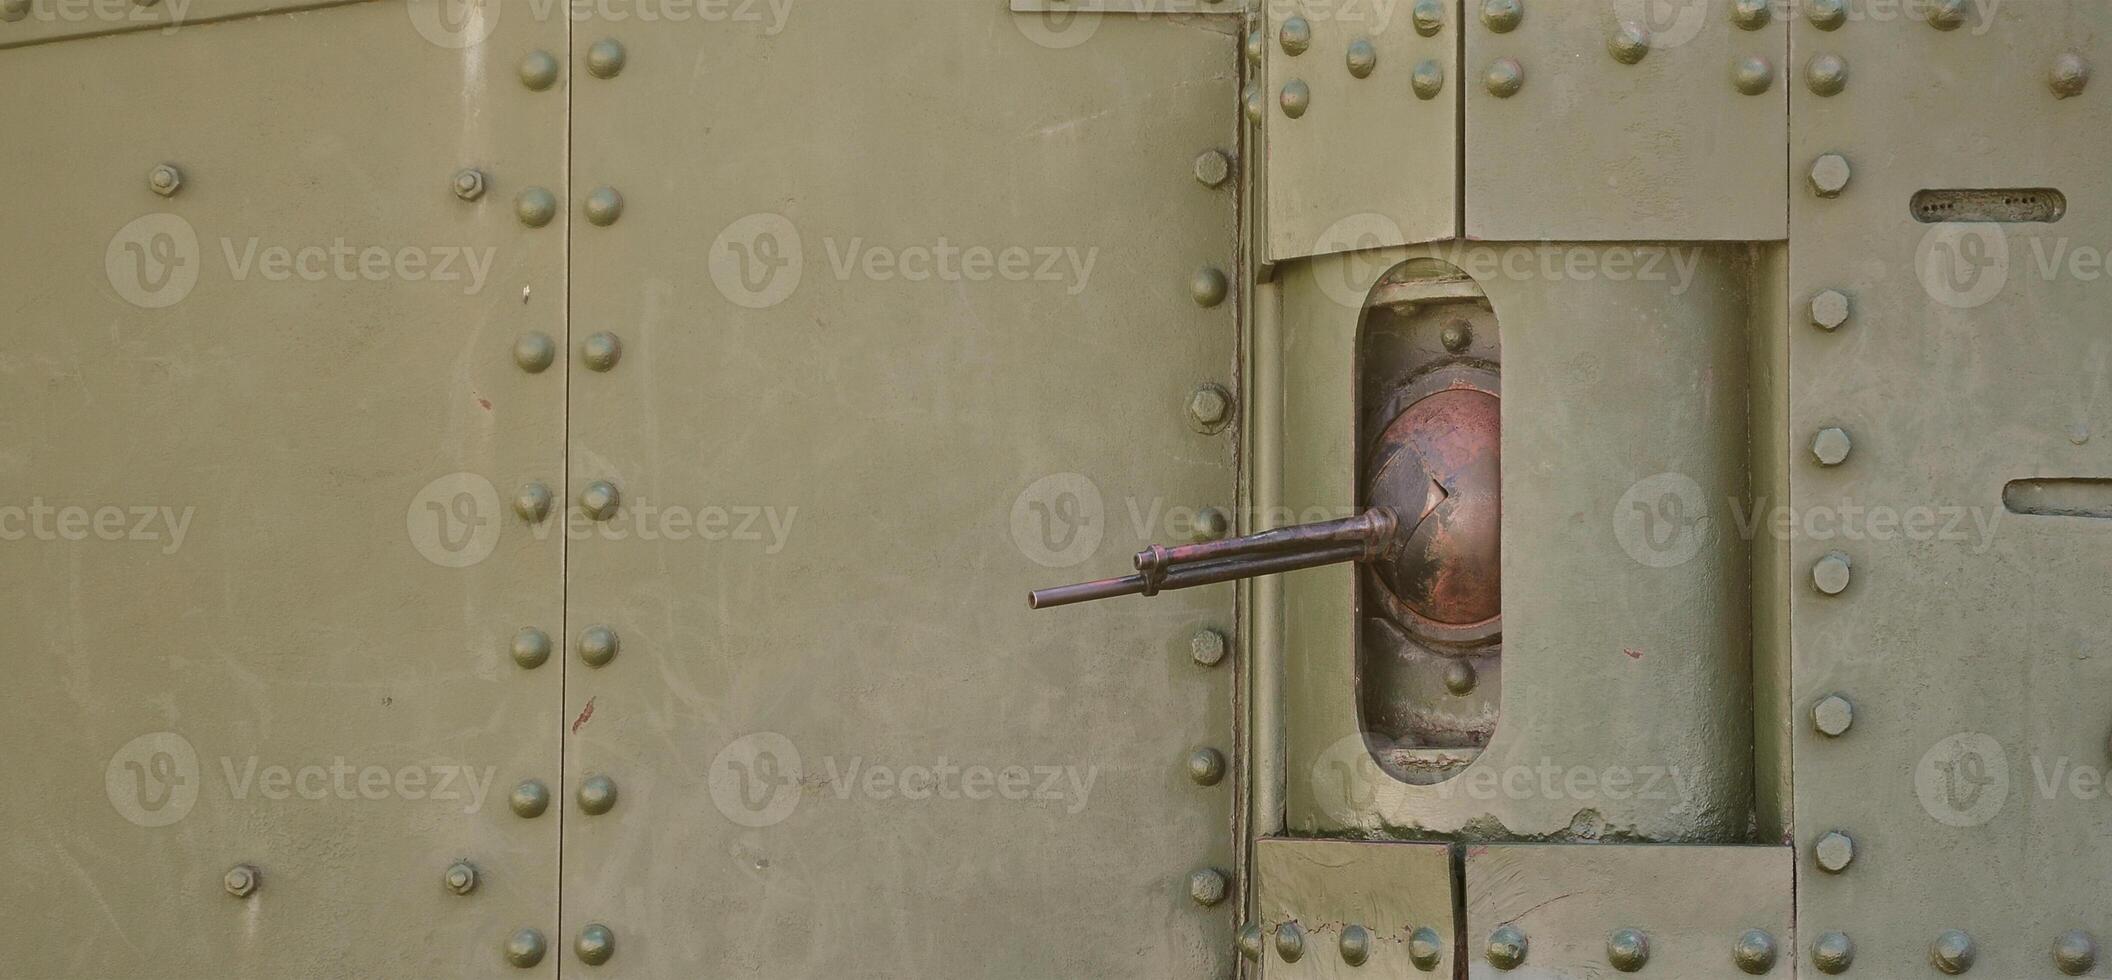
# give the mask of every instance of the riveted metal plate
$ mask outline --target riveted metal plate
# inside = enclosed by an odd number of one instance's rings
[[[1466,235],[1491,240],[1780,240],[1787,232],[1784,203],[1788,182],[1782,154],[1787,137],[1787,28],[1779,16],[1758,30],[1744,30],[1731,21],[1732,0],[1593,2],[1522,0],[1523,19],[1509,32],[1496,33],[1478,16],[1481,0],[1467,0],[1465,81]],[[1625,24],[1642,28],[1649,37],[1648,52],[1635,64],[1621,63],[1609,49],[1609,39]],[[1776,77],[1760,95],[1743,94],[1734,84],[1734,68],[1748,57],[1766,59]],[[1523,68],[1523,85],[1509,97],[1494,96],[1483,79],[1492,64],[1507,57]]]
[[[1412,256],[1446,261],[1476,278],[1489,299],[1502,340],[1502,602],[1504,656],[1499,725],[1474,764],[1442,783],[1413,786],[1375,764],[1356,700],[1354,576],[1350,568],[1313,569],[1284,576],[1286,647],[1295,651],[1285,678],[1288,825],[1293,833],[1532,835],[1587,839],[1740,841],[1746,833],[1751,800],[1747,549],[1728,528],[1694,524],[1691,515],[1746,488],[1749,251],[1743,247],[1592,245],[1539,246],[1468,243],[1319,258],[1280,269],[1284,321],[1297,331],[1283,352],[1285,382],[1283,504],[1292,515],[1353,513],[1359,468],[1355,392],[1360,304],[1379,273]]]
[[[1010,0],[1010,10],[1020,13],[1110,13],[1147,15],[1154,14],[1243,14],[1246,7],[1238,0]]]
[[[1238,147],[1235,32],[1155,18],[1105,17],[1076,45],[1048,37],[1003,4],[878,0],[686,32],[590,19],[574,34],[576,48],[612,35],[629,51],[622,75],[575,86],[577,184],[623,188],[623,220],[575,239],[575,320],[622,334],[625,355],[610,373],[573,372],[572,485],[605,478],[623,488],[623,512],[568,550],[570,616],[620,630],[623,654],[599,670],[568,664],[569,778],[600,772],[623,788],[607,815],[565,821],[565,935],[602,921],[621,939],[611,964],[640,975],[1205,977],[1229,972],[1243,878],[1227,874],[1231,896],[1205,908],[1190,893],[1195,871],[1236,869],[1236,778],[1200,786],[1186,765],[1197,746],[1233,751],[1237,648],[1217,667],[1198,665],[1191,640],[1200,625],[1237,637],[1233,585],[1038,613],[1022,602],[1027,590],[1126,564],[1138,548],[1192,532],[1196,507],[1234,508],[1236,425],[1209,435],[1192,428],[1186,407],[1200,382],[1236,390],[1237,300],[1201,307],[1190,295],[1197,268],[1237,269],[1234,196],[1196,181],[1198,152]],[[845,165],[873,174],[923,174],[882,194]],[[870,84],[876,51],[895,65],[885,85]],[[1002,208],[968,187],[1002,188]]]
[[[2003,497],[2014,480],[2102,479],[2111,474],[2112,400],[2104,397],[2107,329],[2103,251],[2112,234],[2102,162],[2112,150],[2112,109],[2096,87],[2061,99],[2048,80],[2064,53],[2112,64],[2112,9],[2096,2],[1966,5],[1967,23],[1943,32],[1914,16],[1864,17],[1831,32],[1795,25],[1795,59],[1834,54],[1852,68],[1845,90],[1828,98],[1797,90],[1791,161],[1800,172],[1823,153],[1844,156],[1853,176],[1836,198],[1791,194],[1790,309],[1831,288],[1849,296],[1852,314],[1832,332],[1789,322],[1786,439],[1799,446],[1826,425],[1853,433],[1854,453],[1838,467],[1794,460],[1790,472],[1794,712],[1802,719],[1828,693],[1854,702],[1854,727],[1838,739],[1795,726],[1795,825],[1800,851],[1799,926],[1806,936],[1840,930],[1855,942],[1855,974],[1928,975],[1931,944],[1945,930],[1962,929],[1979,943],[1974,976],[2054,975],[2054,940],[2073,928],[2112,933],[2112,855],[2104,848],[2106,736],[2112,729],[2112,665],[2099,651],[2112,626],[2104,569],[2112,522],[2085,515],[2012,513]],[[1920,223],[1911,210],[1916,193],[1933,188],[2045,188],[2065,194],[2067,211],[2058,223]],[[1833,830],[1855,840],[1855,861],[1841,874],[1817,874],[1810,845]],[[1852,558],[1853,580],[1838,597],[1811,588],[1811,567],[1832,550]]]
[[[1306,951],[1295,961],[1287,961],[1270,942],[1265,945],[1262,975],[1270,980],[1319,980],[1323,978],[1452,976],[1455,957],[1455,888],[1449,844],[1273,839],[1256,841],[1254,863],[1258,893],[1256,922],[1270,938],[1284,923],[1295,923],[1302,932]],[[1349,926],[1361,926],[1370,933],[1369,958],[1360,966],[1347,963],[1340,951],[1341,936]],[[1425,966],[1414,961],[1411,945],[1418,931],[1428,929],[1440,939],[1437,956]]]
[[[1747,980],[1753,975],[1734,962],[1733,949],[1749,930],[1765,930],[1776,952],[1772,967],[1760,976],[1796,977],[1797,942],[1792,930],[1793,853],[1785,846],[1490,844],[1467,846],[1464,858],[1466,976],[1479,980],[1621,976],[1609,962],[1609,938],[1619,930],[1637,929],[1647,938],[1647,964],[1638,975],[1721,980]],[[1484,955],[1491,934],[1507,925],[1524,934],[1528,950],[1523,964],[1506,972],[1496,969]]]
[[[1292,0],[1265,5],[1264,65],[1253,80],[1262,98],[1265,156],[1265,229],[1267,258],[1277,260],[1451,238],[1457,234],[1458,134],[1457,3],[1441,4],[1441,17],[1423,22],[1430,35],[1419,32],[1411,3],[1345,3],[1334,0]],[[1356,77],[1346,64],[1352,43],[1366,40],[1377,61],[1368,76]],[[1281,106],[1286,86],[1303,85],[1310,98],[1301,115],[1292,119]],[[1430,98],[1419,97],[1412,80],[1420,72],[1442,81]],[[1289,54],[1283,38],[1288,23],[1294,36],[1311,38],[1300,54]]]
[[[524,230],[505,207],[457,199],[450,177],[473,165],[510,187],[565,183],[566,110],[511,81],[517,52],[564,43],[564,24],[510,18],[476,51],[426,44],[397,4],[373,3],[1,51],[0,238],[11,282],[0,374],[0,524],[0,629],[13,701],[0,727],[13,752],[0,817],[10,841],[0,897],[7,974],[26,977],[552,976],[507,968],[500,947],[516,928],[556,928],[557,819],[520,820],[506,804],[510,785],[527,776],[558,779],[560,676],[516,666],[508,649],[521,627],[562,630],[562,529],[555,518],[533,531],[504,505],[512,487],[563,472],[564,370],[524,373],[511,352],[523,332],[565,337],[563,229]],[[464,859],[486,872],[471,897],[447,889],[445,870]],[[157,196],[146,175],[164,161],[182,169],[181,193]],[[258,869],[254,894],[233,898],[222,876],[239,864]]]
[[[19,0],[26,5],[19,20],[0,15],[0,49],[59,40],[117,33],[150,32],[158,36],[171,36],[227,20],[267,14],[296,12],[338,6],[367,0],[129,0]],[[408,0],[396,5],[399,18],[407,8],[422,5],[437,13],[443,0]],[[445,23],[436,17],[430,20],[435,25]]]

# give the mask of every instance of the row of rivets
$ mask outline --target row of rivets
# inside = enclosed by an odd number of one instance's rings
[[[531,374],[541,373],[555,363],[556,344],[548,335],[540,332],[531,332],[517,339],[513,352],[515,363],[524,371]],[[623,350],[620,338],[611,332],[603,331],[592,334],[583,341],[580,348],[581,363],[588,369],[604,373],[613,369],[620,361]]]
[[[582,811],[590,815],[601,815],[610,812],[617,802],[618,792],[612,778],[599,774],[586,777],[574,795]],[[521,819],[534,819],[546,812],[550,802],[549,789],[541,780],[531,778],[519,782],[509,797],[509,807]]]
[[[1734,943],[1731,952],[1732,962],[1745,973],[1756,975],[1765,974],[1773,968],[1778,956],[1774,937],[1765,930],[1753,929],[1741,934]],[[1607,937],[1606,961],[1619,972],[1638,972],[1647,965],[1651,955],[1649,938],[1643,930],[1623,927]],[[1502,925],[1491,933],[1484,955],[1490,965],[1505,971],[1516,969],[1527,961],[1531,947],[1527,937],[1516,925]],[[1422,928],[1411,941],[1411,953],[1422,970],[1434,969],[1442,949],[1434,931]]]
[[[515,931],[503,947],[503,955],[507,962],[518,968],[527,969],[539,965],[547,952],[547,944],[541,932],[531,927]],[[574,944],[575,953],[583,963],[597,966],[608,962],[614,954],[614,933],[605,925],[593,922],[582,929]]]
[[[2057,969],[2065,975],[2080,976],[2094,969],[2098,961],[2099,949],[2095,936],[2084,930],[2073,930],[2056,937],[2050,954]],[[1939,934],[1930,946],[1930,964],[1940,972],[1949,975],[1960,975],[1968,972],[1977,960],[1977,943],[1964,930],[1950,929]],[[1814,966],[1823,974],[1845,973],[1854,962],[1855,946],[1850,937],[1840,932],[1829,932],[1820,936],[1813,944],[1811,955]]]
[[[1415,930],[1407,943],[1410,960],[1421,971],[1430,972],[1437,968],[1443,956],[1443,940],[1433,928],[1423,927]],[[1338,951],[1344,962],[1351,966],[1363,966],[1373,953],[1374,937],[1366,927],[1353,923],[1345,926],[1338,940]],[[1297,921],[1286,921],[1274,929],[1274,946],[1279,957],[1286,963],[1296,963],[1305,953],[1305,932]],[[1265,932],[1259,924],[1247,923],[1238,933],[1235,945],[1242,956],[1251,961],[1260,962],[1265,946]]]

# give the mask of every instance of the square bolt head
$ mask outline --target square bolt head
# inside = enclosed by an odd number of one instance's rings
[[[1837,694],[1829,694],[1816,703],[1812,710],[1813,725],[1818,732],[1830,738],[1836,738],[1846,733],[1853,724],[1853,705],[1847,699]]]
[[[1839,290],[1827,289],[1815,295],[1811,301],[1810,314],[1811,321],[1815,326],[1828,331],[1836,330],[1845,323],[1850,314],[1849,298]]]
[[[1815,436],[1812,445],[1812,450],[1815,460],[1822,466],[1832,467],[1843,463],[1851,451],[1851,441],[1849,435],[1839,427],[1822,428]]]
[[[1846,870],[1854,860],[1855,850],[1852,839],[1840,831],[1829,831],[1816,841],[1813,848],[1814,857],[1820,869],[1829,873],[1838,874]]]
[[[1810,185],[1818,196],[1824,198],[1837,197],[1850,181],[1851,173],[1848,162],[1839,154],[1828,153],[1817,158],[1812,165],[1810,173]]]

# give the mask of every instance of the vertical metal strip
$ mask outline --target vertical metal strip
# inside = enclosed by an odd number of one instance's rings
[[[1253,587],[1250,703],[1251,707],[1249,779],[1253,787],[1250,822],[1254,837],[1280,835],[1285,821],[1282,708],[1282,588],[1280,575],[1256,579]],[[1280,287],[1272,281],[1255,285],[1253,308],[1253,399],[1248,411],[1254,447],[1250,473],[1255,528],[1260,531],[1277,526],[1282,513],[1282,363]]]

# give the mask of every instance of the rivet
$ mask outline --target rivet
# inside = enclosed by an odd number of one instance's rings
[[[1413,90],[1420,99],[1426,100],[1434,99],[1442,90],[1446,79],[1442,64],[1435,59],[1427,59],[1418,63],[1412,73],[1411,82]]]
[[[1852,447],[1852,442],[1847,432],[1839,427],[1827,427],[1818,431],[1813,439],[1812,448],[1813,457],[1819,465],[1829,467],[1840,465],[1848,458]]]
[[[612,225],[621,217],[624,209],[624,201],[620,193],[610,187],[602,186],[591,191],[585,200],[584,211],[587,220],[596,226],[605,227]]]
[[[1836,738],[1846,733],[1853,725],[1853,705],[1849,700],[1839,694],[1829,694],[1819,700],[1812,709],[1812,719],[1815,730],[1829,738]]]
[[[1304,932],[1297,922],[1283,922],[1276,927],[1274,944],[1279,955],[1285,963],[1297,962],[1304,953]]]
[[[517,196],[515,204],[517,217],[524,225],[534,228],[544,227],[554,219],[557,209],[557,202],[552,192],[540,187],[532,187],[523,191]]]
[[[1480,13],[1481,21],[1494,33],[1507,33],[1517,28],[1523,20],[1522,0],[1484,0]]]
[[[1850,181],[1852,174],[1847,160],[1839,154],[1829,153],[1817,157],[1811,167],[1809,180],[1814,191],[1820,198],[1833,198],[1838,196]]]
[[[518,76],[523,85],[532,91],[545,91],[554,85],[558,78],[561,66],[558,60],[547,51],[535,50],[523,57],[517,66]]]
[[[2056,96],[2063,99],[2080,94],[2087,85],[2090,74],[2090,66],[2081,56],[2072,52],[2066,52],[2056,57],[2049,73],[2049,86]]]
[[[524,818],[534,818],[540,816],[547,808],[550,797],[548,789],[540,780],[530,779],[523,781],[516,786],[509,797],[509,806],[517,816]]]
[[[1258,27],[1249,31],[1246,36],[1244,46],[1245,55],[1250,63],[1260,65],[1265,53],[1265,33]]]
[[[1215,906],[1224,900],[1228,891],[1228,884],[1224,874],[1214,869],[1202,869],[1193,872],[1189,880],[1189,895],[1197,904],[1207,907]]]
[[[1478,679],[1477,672],[1471,663],[1463,660],[1453,660],[1446,666],[1443,682],[1448,691],[1455,696],[1466,696],[1475,689]]]
[[[1258,84],[1250,82],[1243,92],[1243,103],[1246,114],[1250,123],[1258,125],[1263,121],[1265,110],[1265,98]]]
[[[1511,970],[1523,964],[1527,958],[1529,947],[1526,935],[1514,926],[1506,925],[1498,928],[1492,932],[1487,943],[1486,956],[1488,962],[1500,970]]]
[[[547,661],[552,651],[552,645],[549,635],[540,629],[532,627],[524,627],[516,633],[511,644],[511,656],[520,667],[527,669],[537,668]]]
[[[1771,19],[1770,0],[1732,0],[1731,19],[1734,24],[1741,29],[1749,31],[1759,30],[1767,25]]]
[[[1830,552],[1813,565],[1813,584],[1823,593],[1829,595],[1838,595],[1846,589],[1851,579],[1851,562],[1846,554],[1839,552]]]
[[[1214,188],[1222,186],[1231,176],[1231,161],[1227,154],[1214,148],[1199,154],[1195,160],[1194,171],[1197,180],[1205,186]]]
[[[486,177],[482,172],[474,168],[464,168],[453,177],[452,188],[456,196],[465,201],[476,201],[484,196],[486,189]]]
[[[1846,934],[1839,932],[1828,932],[1818,937],[1813,944],[1811,955],[1814,966],[1822,973],[1839,974],[1847,971],[1854,961],[1855,949],[1853,942]]]
[[[1608,39],[1608,51],[1618,63],[1631,65],[1639,63],[1650,50],[1651,38],[1649,32],[1639,24],[1632,22],[1621,22]]]
[[[608,813],[616,804],[618,797],[618,790],[612,779],[604,775],[595,775],[585,778],[575,796],[582,811],[589,815],[602,815]]]
[[[1206,267],[1196,271],[1191,278],[1191,295],[1196,303],[1205,308],[1216,307],[1226,299],[1229,293],[1229,282],[1224,272],[1214,267]]]
[[[1522,66],[1517,60],[1509,58],[1500,58],[1491,64],[1485,74],[1485,84],[1487,91],[1499,98],[1508,98],[1521,90],[1524,79]]]
[[[1285,20],[1279,30],[1279,42],[1283,51],[1290,56],[1300,55],[1310,47],[1312,36],[1311,24],[1303,17],[1294,15]]]
[[[1759,56],[1749,56],[1737,60],[1733,67],[1733,82],[1736,89],[1744,95],[1759,95],[1768,91],[1771,87],[1775,69],[1767,58]]]
[[[1820,837],[1813,846],[1813,854],[1818,867],[1829,874],[1839,874],[1847,870],[1855,859],[1855,847],[1851,837],[1839,831],[1829,831]]]
[[[525,928],[512,933],[504,947],[504,955],[507,962],[516,967],[524,969],[533,967],[539,964],[545,955],[547,947],[543,936],[540,931],[532,928]]]
[[[1231,517],[1222,509],[1215,507],[1204,507],[1197,512],[1195,523],[1195,538],[1199,541],[1207,541],[1223,539],[1231,532]]]
[[[1361,966],[1368,961],[1371,951],[1372,936],[1366,928],[1359,924],[1350,924],[1344,928],[1338,941],[1338,946],[1341,957],[1346,964],[1353,967]]]
[[[2078,929],[2064,933],[2056,939],[2052,953],[2057,969],[2068,976],[2082,976],[2094,968],[2098,959],[2098,944],[2091,933]]]
[[[1829,31],[1837,29],[1847,21],[1847,0],[1806,0],[1805,13],[1812,24],[1819,29]]]
[[[611,662],[619,652],[620,639],[613,629],[605,625],[592,625],[582,631],[577,642],[577,651],[581,661],[591,667],[602,667]]]
[[[0,0],[0,21],[9,22],[17,22],[26,18],[31,11],[31,0]]]
[[[1280,92],[1279,101],[1282,110],[1287,117],[1294,119],[1302,117],[1310,106],[1311,95],[1309,87],[1303,80],[1294,78],[1285,85]]]
[[[150,171],[149,184],[154,193],[164,197],[173,197],[181,188],[184,179],[179,168],[172,164],[163,163],[156,166]]]
[[[1833,289],[1826,289],[1813,296],[1810,307],[1810,319],[1813,325],[1828,331],[1836,330],[1846,322],[1850,314],[1850,301],[1843,292]]]
[[[1647,935],[1639,929],[1623,928],[1612,933],[1607,942],[1606,953],[1608,963],[1621,972],[1635,972],[1643,968],[1648,962],[1650,953]]]
[[[1970,935],[1961,930],[1952,929],[1941,932],[1932,944],[1930,952],[1930,963],[1939,971],[1948,975],[1960,975],[1970,970],[1977,956],[1976,946]]]
[[[254,893],[260,885],[261,875],[255,867],[245,864],[234,866],[223,875],[223,885],[228,894],[238,898],[246,898]]]
[[[517,339],[513,353],[517,365],[526,372],[533,374],[542,372],[554,363],[556,352],[555,342],[546,334],[539,332],[530,332]]]
[[[1216,786],[1227,772],[1227,761],[1224,755],[1215,748],[1204,747],[1195,749],[1190,755],[1187,762],[1188,773],[1192,781],[1201,786]]]
[[[447,869],[443,878],[444,885],[453,894],[465,896],[473,892],[477,886],[478,880],[475,868],[467,862],[457,862]]]
[[[1444,325],[1440,332],[1440,342],[1447,351],[1456,354],[1465,350],[1471,345],[1473,337],[1471,325],[1463,320],[1454,320]]]
[[[1416,0],[1413,9],[1412,17],[1415,29],[1422,36],[1428,37],[1437,35],[1443,28],[1445,5],[1438,0]]]
[[[1357,38],[1348,46],[1346,54],[1346,66],[1352,76],[1360,79],[1370,76],[1375,69],[1377,61],[1377,53],[1371,41],[1365,38]]]
[[[554,499],[553,493],[547,485],[539,481],[532,481],[519,488],[513,501],[513,509],[520,519],[531,524],[539,524],[548,516]]]
[[[1733,948],[1733,960],[1735,965],[1744,972],[1751,975],[1764,975],[1772,969],[1777,959],[1777,951],[1775,941],[1771,934],[1761,928],[1745,931],[1736,941]]]
[[[1926,15],[1927,22],[1939,31],[1951,31],[1963,26],[1967,18],[1967,0],[1929,0]]]
[[[1224,659],[1228,651],[1228,642],[1223,634],[1213,629],[1199,629],[1191,637],[1191,652],[1193,660],[1198,664],[1204,666],[1215,666]]]
[[[620,493],[614,485],[606,481],[593,481],[583,490],[580,497],[580,505],[586,516],[597,521],[606,521],[615,516],[619,509],[621,500]]]
[[[1250,961],[1259,962],[1265,946],[1265,937],[1261,928],[1253,923],[1247,923],[1240,930],[1236,939],[1236,947],[1242,956]]]
[[[619,338],[611,332],[604,331],[594,333],[583,341],[580,350],[582,363],[591,370],[598,372],[607,372],[616,366],[622,356],[622,345]]]
[[[1840,56],[1829,53],[1822,53],[1813,56],[1806,64],[1806,80],[1811,92],[1821,96],[1831,96],[1843,91],[1848,80],[1848,65]]]
[[[1222,386],[1212,383],[1206,383],[1197,387],[1192,393],[1187,407],[1191,425],[1197,430],[1206,434],[1221,431],[1233,417],[1233,402],[1231,396]]]
[[[606,925],[594,923],[583,927],[575,942],[575,953],[582,962],[592,966],[603,965],[613,956],[615,939],[612,932]]]
[[[605,38],[592,43],[587,55],[587,66],[589,73],[598,78],[607,79],[616,77],[623,69],[627,60],[627,52],[621,43],[612,38]]]
[[[1416,929],[1409,939],[1408,948],[1411,961],[1418,969],[1427,972],[1434,972],[1439,966],[1443,956],[1444,948],[1443,938],[1432,928],[1426,926]]]

